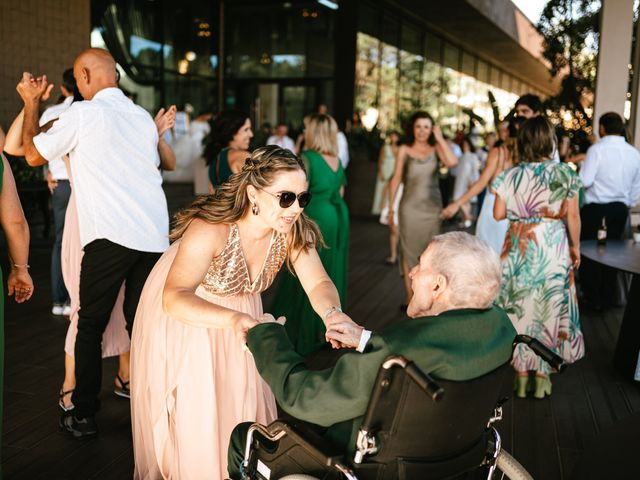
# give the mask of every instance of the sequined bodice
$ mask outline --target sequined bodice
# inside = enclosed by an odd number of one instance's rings
[[[238,228],[236,224],[231,224],[228,238],[225,246],[220,254],[213,259],[206,275],[201,285],[207,291],[212,294],[225,297],[253,293],[259,293],[267,289],[271,284],[286,258],[287,252],[286,239],[285,235],[274,232],[271,238],[266,257],[261,270],[252,282],[250,278],[247,264],[242,249]]]

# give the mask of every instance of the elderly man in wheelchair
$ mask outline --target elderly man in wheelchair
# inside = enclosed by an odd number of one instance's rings
[[[486,423],[502,395],[504,380],[513,374],[509,366],[516,332],[505,312],[492,304],[499,290],[501,274],[499,258],[488,245],[475,237],[459,231],[436,236],[420,258],[420,263],[409,273],[414,294],[406,312],[411,319],[373,333],[353,323],[336,324],[326,333],[327,338],[357,350],[341,356],[333,368],[311,372],[297,353],[279,323],[262,323],[249,330],[246,343],[253,354],[259,372],[272,389],[281,409],[303,422],[276,422],[269,426],[240,424],[233,433],[229,449],[229,471],[231,478],[281,478],[293,474],[310,474],[290,478],[416,479],[421,478],[457,478],[461,475],[476,475],[495,439]],[[437,402],[444,388],[444,400]]]

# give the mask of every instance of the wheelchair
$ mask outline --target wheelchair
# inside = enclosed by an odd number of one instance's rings
[[[509,362],[478,378],[467,381],[452,381],[436,380],[422,371],[412,362],[401,356],[390,356],[381,365],[358,433],[353,455],[349,455],[334,446],[303,423],[278,420],[267,426],[255,423],[249,428],[242,467],[243,477],[250,480],[340,480],[477,479],[507,478],[528,480],[532,478],[521,465],[502,448],[500,436],[492,424],[502,419],[502,404],[508,399],[501,395],[505,388],[511,389],[513,373]],[[560,373],[566,366],[564,360],[536,340],[526,335],[517,335],[512,346],[523,342]]]

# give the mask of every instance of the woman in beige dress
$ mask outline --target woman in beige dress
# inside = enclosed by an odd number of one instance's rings
[[[295,154],[273,145],[255,150],[241,170],[209,196],[201,197],[179,215],[171,237],[175,241],[156,264],[144,287],[134,323],[131,355],[132,421],[136,479],[221,479],[227,477],[227,452],[230,433],[238,423],[249,421],[268,423],[276,418],[276,404],[272,393],[257,371],[253,358],[244,345],[245,332],[258,321],[273,317],[263,314],[260,293],[268,287],[285,261],[295,271],[313,307],[328,327],[339,321],[351,321],[340,309],[338,292],[323,267],[315,247],[321,240],[318,227],[301,213],[310,200],[304,165]]]
[[[419,257],[434,236],[440,232],[441,223],[439,217],[442,205],[437,176],[440,163],[445,167],[451,168],[457,165],[457,158],[444,138],[439,127],[435,125],[431,116],[427,112],[417,111],[410,118],[406,133],[406,143],[399,148],[394,174],[390,181],[389,205],[393,206],[400,183],[405,184],[399,208],[399,226],[400,248],[406,295],[406,302],[403,308],[409,303],[413,294],[408,272],[419,263]],[[389,217],[393,218],[393,207],[389,208]]]

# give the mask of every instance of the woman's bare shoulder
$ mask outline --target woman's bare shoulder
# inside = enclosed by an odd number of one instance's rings
[[[228,157],[228,162],[231,169],[235,173],[240,171],[244,165],[246,159],[250,157],[250,152],[243,150],[229,150]]]
[[[182,246],[188,245],[190,247],[197,248],[202,251],[219,252],[225,246],[229,233],[230,225],[222,223],[214,223],[201,219],[194,219],[187,228],[181,240]]]

